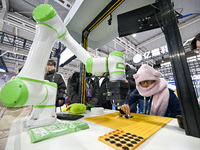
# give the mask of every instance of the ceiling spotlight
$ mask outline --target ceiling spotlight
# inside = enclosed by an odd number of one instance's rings
[[[132,37],[136,37],[136,34],[132,34]]]
[[[161,60],[162,64],[164,61],[164,57],[162,55],[162,62]]]
[[[142,60],[142,55],[140,54],[136,54],[133,58],[133,62],[136,63],[140,63]]]

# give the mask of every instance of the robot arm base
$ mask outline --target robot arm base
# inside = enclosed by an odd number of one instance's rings
[[[51,107],[45,106],[45,108],[41,108],[41,106],[34,106],[33,111],[27,121],[26,126],[29,127],[35,127],[48,125],[54,123],[56,120],[55,107]]]

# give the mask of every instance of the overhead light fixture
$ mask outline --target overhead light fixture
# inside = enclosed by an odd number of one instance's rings
[[[161,66],[170,65],[171,65],[171,62],[164,62],[166,63],[162,63]]]
[[[131,34],[133,35],[131,36],[135,38],[137,35],[135,34]]]
[[[162,56],[162,61],[161,61],[163,64],[164,60],[164,56]]]
[[[133,62],[136,63],[140,63],[142,60],[142,55],[140,54],[136,54],[133,58]]]

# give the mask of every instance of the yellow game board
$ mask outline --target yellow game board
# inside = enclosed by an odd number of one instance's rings
[[[111,128],[115,130],[119,130],[124,132],[134,134],[143,137],[144,140],[142,140],[142,142],[144,141],[152,135],[165,125],[167,123],[171,120],[171,118],[163,117],[148,115],[132,113],[130,114],[134,117],[132,118],[127,119],[124,117],[115,118],[119,115],[119,112],[114,112],[116,113],[112,113],[98,116],[86,118],[84,119],[104,126]],[[105,140],[102,140],[102,135],[101,137],[100,135],[99,140],[111,146],[112,145],[108,144]],[[137,147],[138,145],[136,144],[134,148],[131,149],[133,149]],[[141,141],[140,143],[137,144],[141,144]]]

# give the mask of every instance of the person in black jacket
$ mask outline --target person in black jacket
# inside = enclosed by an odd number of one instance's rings
[[[97,106],[98,98],[98,84],[96,84],[96,79],[95,77],[93,81],[92,74],[88,73],[86,73],[86,84],[85,105],[87,106],[92,105]],[[67,91],[68,99],[70,104],[77,103],[81,103],[79,91],[79,84],[80,76],[80,72],[75,72],[69,77],[67,85]]]
[[[109,73],[107,72],[108,73],[104,73],[103,75],[99,80],[99,89],[98,100],[98,104],[96,104],[100,107],[102,107],[106,109],[112,109],[112,104],[110,100],[107,100],[105,95],[103,94],[108,92],[107,91],[106,85],[109,81]]]
[[[191,50],[198,54],[200,54],[200,33],[199,34],[198,33],[192,41],[191,44]]]
[[[56,62],[54,60],[50,59],[49,59],[47,64],[46,71],[47,71],[45,76],[45,80],[47,80],[51,82],[55,82],[57,85],[57,90],[56,103],[56,107],[59,107],[63,105],[64,103],[64,101],[66,97],[66,86],[65,81],[62,75],[61,74],[56,72],[55,70],[56,66]]]
[[[135,107],[133,110],[134,113],[137,107],[138,108],[140,113],[158,116],[162,116],[175,118],[177,114],[178,115],[181,115],[181,113],[179,101],[174,92],[167,87],[167,83],[168,83],[165,79],[161,78],[161,73],[157,71],[152,67],[146,64],[143,64],[138,71],[134,76],[136,82],[137,88],[132,92],[130,96],[131,98],[125,102],[125,104],[121,106],[121,110],[128,115],[130,115],[130,106]],[[146,97],[146,101],[145,102],[144,97]]]
[[[136,70],[135,69],[131,69],[131,68],[127,63],[125,67],[126,77],[126,81],[129,83],[130,93],[136,88],[135,79],[134,80],[133,76],[136,72]]]

